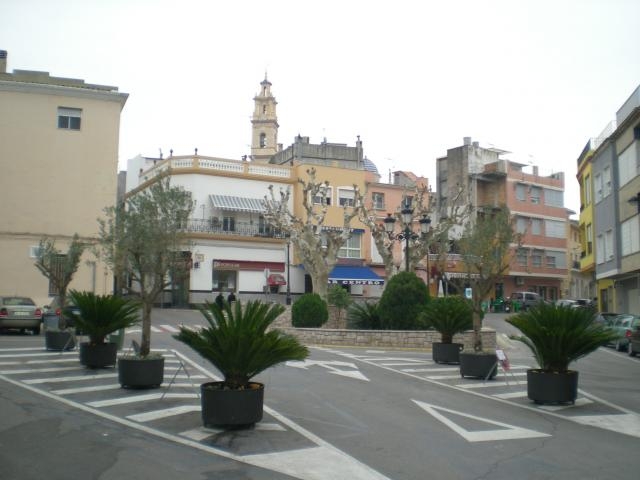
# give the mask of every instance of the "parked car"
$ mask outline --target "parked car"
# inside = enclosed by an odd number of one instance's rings
[[[619,313],[611,312],[598,312],[594,314],[594,321],[601,324],[606,326],[610,326],[612,323],[614,318],[620,315]]]
[[[540,295],[534,292],[513,292],[509,298],[506,302],[505,307],[505,311],[527,310],[541,303],[549,303],[540,296]]]
[[[593,301],[589,299],[560,299],[562,300],[557,300],[555,304],[558,306],[568,306],[574,308],[593,308],[594,306]]]
[[[42,310],[36,306],[32,299],[28,297],[16,296],[0,296],[0,330],[5,329],[18,329],[23,333],[30,329],[35,335],[40,333],[42,318]]]
[[[630,356],[634,356],[640,352],[640,325],[634,329],[629,337],[629,341],[627,345],[627,351]]]
[[[613,330],[617,334],[617,338],[610,344],[618,351],[622,351],[628,348],[629,340],[634,330],[640,327],[640,316],[631,314],[621,314],[614,318],[609,328]]]
[[[44,307],[43,318],[43,323],[46,328],[59,328],[63,315],[59,297],[55,296],[48,305]],[[66,315],[64,317],[64,322],[66,327],[73,327],[74,323],[73,319]],[[80,313],[78,308],[71,304],[67,303],[67,307],[70,307],[73,313],[78,314]]]

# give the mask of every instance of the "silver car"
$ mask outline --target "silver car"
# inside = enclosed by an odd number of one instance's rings
[[[0,296],[0,330],[7,329],[18,329],[23,333],[30,329],[35,335],[40,333],[42,317],[42,313],[41,309],[37,307],[31,298],[18,296]]]

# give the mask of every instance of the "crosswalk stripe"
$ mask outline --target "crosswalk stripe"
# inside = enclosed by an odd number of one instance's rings
[[[128,404],[129,403],[134,403],[160,399],[161,398],[186,399],[193,399],[198,398],[198,394],[190,393],[167,393],[160,392],[156,393],[108,399],[90,402],[85,405],[97,408],[111,406]]]
[[[180,330],[170,325],[164,324],[159,326],[161,327],[165,330],[172,333],[176,333]]]
[[[14,354],[0,354],[0,358],[12,358],[33,357],[57,357],[63,355],[73,355],[77,357],[78,353],[77,351],[67,351],[63,352],[48,352],[36,353]]]
[[[455,386],[466,389],[476,389],[483,388],[500,387],[514,385],[526,385],[528,381],[510,381],[508,382],[504,381],[500,381],[493,380],[485,382],[479,383],[459,384]]]
[[[52,367],[50,368],[29,369],[13,370],[0,370],[0,374],[7,375],[23,374],[34,373],[46,373],[66,371],[77,370],[81,369],[78,367]]]
[[[85,393],[97,391],[102,391],[118,389],[122,388],[120,384],[110,384],[108,385],[95,386],[64,389],[52,390],[51,391],[52,394],[62,395],[66,395],[80,393]]]
[[[400,363],[383,363],[380,365],[385,366],[410,366],[425,365],[432,364],[432,362],[404,362]]]
[[[119,375],[116,373],[107,373],[109,374],[91,375],[85,375],[62,377],[51,377],[43,378],[22,380],[23,383],[32,385],[32,384],[55,383],[62,382],[85,381],[89,381],[98,379],[109,378],[115,378]]]
[[[171,408],[156,410],[128,416],[125,418],[135,421],[143,423],[163,418],[201,410],[201,405],[184,405]]]
[[[441,368],[435,367],[437,368],[429,368],[407,369],[402,369],[403,372],[417,373],[438,372],[445,372],[449,371],[451,372],[455,371],[459,371],[459,367],[439,367]]]
[[[528,396],[527,391],[518,391],[516,392],[511,392],[499,394],[496,394],[492,395],[498,398],[504,399],[523,398]]]

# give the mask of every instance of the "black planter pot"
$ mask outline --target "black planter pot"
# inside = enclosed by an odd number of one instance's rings
[[[459,364],[460,360],[459,356],[463,348],[463,344],[457,343],[444,343],[436,342],[432,344],[432,357],[435,363]]]
[[[122,357],[117,360],[119,382],[123,388],[157,388],[162,384],[164,377],[164,357],[147,358],[129,357]]]
[[[232,428],[249,427],[262,419],[263,411],[264,385],[256,382],[250,383],[250,388],[239,390],[224,389],[224,382],[209,382],[201,385],[201,396],[202,418],[205,427],[225,427]]]
[[[80,363],[90,368],[100,368],[115,365],[117,360],[117,343],[111,343],[97,344],[93,345],[87,342],[84,342],[80,344],[79,354],[80,358]]]
[[[45,330],[45,346],[46,350],[62,351],[65,350],[73,350],[76,346],[76,342],[72,332],[71,331]]]
[[[483,352],[479,353],[473,352],[461,352],[459,356],[460,360],[460,373],[462,378],[469,377],[488,379],[493,379],[497,374],[497,356],[493,353],[487,353]]]
[[[578,385],[578,371],[570,371],[562,373],[548,372],[538,369],[531,369],[527,371],[527,388],[528,398],[539,404],[574,403],[577,397]]]

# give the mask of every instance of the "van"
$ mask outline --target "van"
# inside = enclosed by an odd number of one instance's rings
[[[546,303],[544,299],[538,294],[534,292],[513,292],[510,297],[508,301],[508,306],[509,310],[515,310],[515,303],[517,302],[520,310],[527,310],[532,307],[540,303]]]

